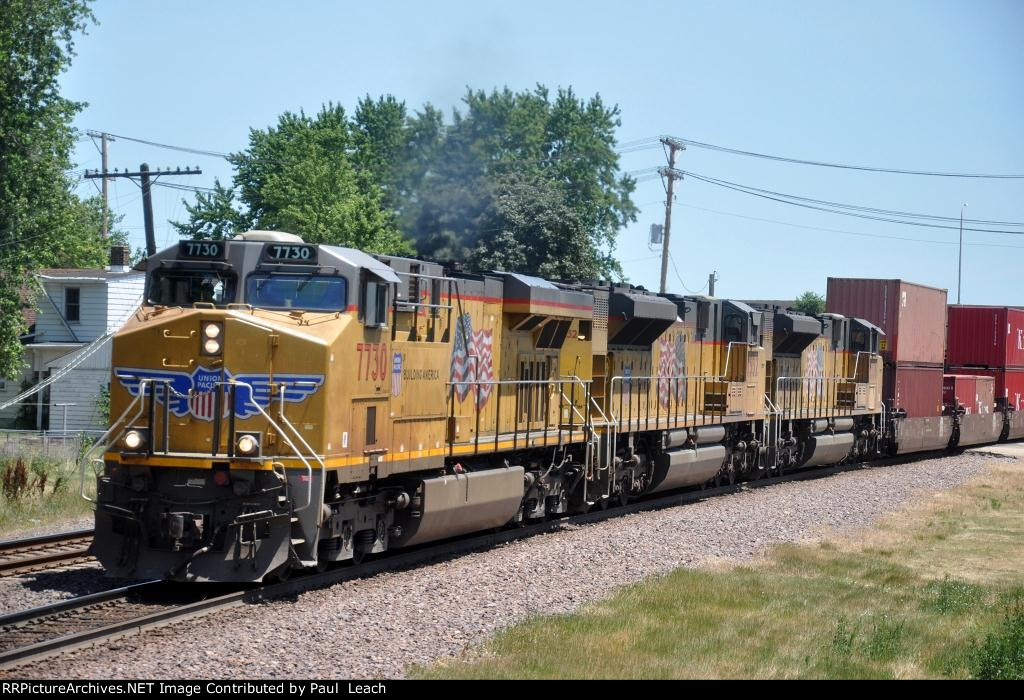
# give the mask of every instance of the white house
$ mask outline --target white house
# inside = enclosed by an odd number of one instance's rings
[[[130,269],[128,248],[116,246],[111,249],[111,264],[104,269],[43,269],[35,276],[38,284],[34,327],[24,339],[25,362],[24,379],[35,385],[71,364],[78,363],[75,367],[41,391],[23,401],[20,405],[31,404],[34,421],[33,429],[62,431],[103,430],[106,422],[98,403],[102,392],[110,386],[111,354],[109,334],[118,329],[139,306],[144,290],[145,273]],[[22,391],[22,382],[9,380],[0,385],[0,405],[6,402]],[[16,404],[0,412],[0,427],[12,427],[20,409]]]

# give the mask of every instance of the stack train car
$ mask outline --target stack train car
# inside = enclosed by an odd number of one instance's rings
[[[467,274],[441,264],[305,242],[292,234],[254,230],[229,240],[186,240],[148,258],[145,303],[112,340],[111,427],[83,462],[95,467],[96,489],[92,497],[83,472],[83,496],[95,500],[94,553],[111,576],[189,581],[262,581],[398,548],[620,504],[647,494],[758,478],[791,470],[1024,437],[1024,406],[994,396],[986,402],[959,396],[967,380],[957,379],[943,404],[946,293],[894,280],[830,280],[827,313],[811,317],[784,307],[692,295],[654,294],[638,287],[597,282],[557,282],[517,273]]]

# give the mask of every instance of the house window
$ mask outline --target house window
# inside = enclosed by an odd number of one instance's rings
[[[80,322],[80,288],[69,287],[65,289],[65,319],[69,322]]]

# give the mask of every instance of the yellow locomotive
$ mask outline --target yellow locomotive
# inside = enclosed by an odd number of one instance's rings
[[[287,233],[253,231],[225,241],[184,241],[148,259],[145,304],[113,339],[110,432],[93,448],[97,472],[95,553],[110,575],[184,580],[253,581],[391,549],[628,500],[643,494],[877,453],[883,424],[877,329],[855,319],[798,317],[716,298],[651,294],[640,288],[594,283],[562,284],[514,273],[463,274],[428,261],[369,254],[338,246],[310,245]]]

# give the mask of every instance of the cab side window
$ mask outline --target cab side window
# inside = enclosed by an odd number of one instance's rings
[[[364,324],[369,327],[385,327],[387,323],[387,316],[388,284],[373,280],[367,280],[364,284],[361,303],[363,312]]]
[[[723,321],[724,339],[725,342],[742,342],[746,341],[746,316],[733,313],[727,313]]]

